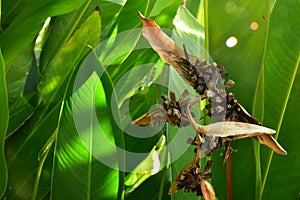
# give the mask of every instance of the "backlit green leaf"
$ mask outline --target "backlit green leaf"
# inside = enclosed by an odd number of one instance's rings
[[[3,55],[4,59],[7,63],[6,69],[8,69],[14,59],[18,56],[20,52],[24,51],[35,39],[43,25],[43,24],[47,17],[54,16],[67,13],[77,8],[85,2],[85,0],[76,0],[71,3],[67,0],[49,0],[45,1],[41,1],[33,3],[27,2],[23,4],[22,8],[19,12],[15,13],[14,19],[9,25],[5,31],[0,34],[0,38],[1,46],[3,49]]]
[[[69,76],[73,71],[76,66],[80,63],[82,59],[87,53],[90,50],[89,45],[92,47],[97,45],[100,35],[101,28],[99,12],[95,11],[81,26],[72,36],[62,49],[58,52],[54,59],[52,59],[46,71],[45,69],[42,74],[41,85],[40,83],[42,98],[43,96],[44,103],[47,103],[59,101],[62,97],[63,92],[62,94],[59,89],[64,89],[64,83],[69,77]]]
[[[1,48],[0,51],[0,101],[2,105],[1,106],[0,119],[1,117],[0,124],[0,180],[1,178],[0,186],[0,198],[2,198],[7,186],[7,167],[5,157],[4,146],[5,142],[6,132],[8,125],[9,118],[8,103],[7,89],[6,84],[5,75],[5,64],[2,55]]]

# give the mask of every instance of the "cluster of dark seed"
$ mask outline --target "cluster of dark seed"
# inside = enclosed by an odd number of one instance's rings
[[[183,127],[189,125],[189,121],[185,112],[184,109],[182,109],[180,104],[178,100],[177,102],[176,99],[175,93],[172,92],[170,93],[171,99],[170,101],[166,95],[163,95],[161,96],[164,101],[163,106],[166,112],[167,116],[167,120],[170,124],[174,126],[176,125],[179,127]]]
[[[198,89],[200,84],[205,84],[206,85],[199,88],[201,88],[208,89],[216,93],[220,93],[219,92],[222,88],[224,80],[220,77],[223,76],[227,76],[227,72],[225,70],[223,66],[217,66],[216,63],[208,63],[208,61],[203,61],[197,60],[194,67],[196,72],[196,74],[191,78],[195,79],[195,84],[199,84],[194,87],[199,94],[203,94],[204,91]]]
[[[176,68],[180,75],[184,77],[185,79],[200,95],[204,94],[204,93],[207,88],[207,86],[204,78],[200,72],[196,69],[194,65],[191,64],[188,60],[183,58],[180,58],[174,62],[181,68]],[[201,66],[199,63],[199,67]],[[203,61],[202,63],[204,63]]]
[[[211,167],[213,163],[211,160],[209,161],[208,161],[204,170],[201,170],[200,166],[197,164],[189,171],[184,171],[181,175],[185,177],[183,179],[178,181],[177,189],[180,190],[180,189],[184,189],[184,192],[196,192],[196,195],[199,196],[203,196],[200,185],[200,181],[204,179],[211,178],[212,178],[212,173],[208,172]]]
[[[206,61],[197,60],[193,65],[189,60],[188,55],[184,47],[186,58],[177,58],[173,60],[172,65],[180,75],[182,77],[194,88],[199,95],[202,95],[206,92],[207,97],[209,97],[209,103],[206,107],[207,110],[212,122],[221,121],[236,121],[256,124],[260,125],[259,121],[250,115],[238,102],[232,93],[226,93],[226,90],[233,85],[224,85],[224,81],[223,77],[228,75],[223,66],[221,67],[216,65],[216,63],[210,63]],[[201,180],[212,177],[212,173],[207,173],[212,164],[210,160],[203,171],[202,171],[197,163],[193,168],[188,171],[186,170],[182,173],[181,180],[178,181],[177,190],[184,189],[185,192],[196,192],[197,196],[202,195],[201,187],[200,184]],[[164,107],[167,112],[169,122],[180,126],[189,124],[188,119],[185,113],[182,113],[186,110],[180,108],[180,101],[175,103],[170,103],[165,95],[164,98]],[[218,149],[224,149],[229,152],[228,144],[226,142],[226,148],[223,139],[214,137],[211,138],[205,137],[205,142],[201,144],[201,148],[205,148],[207,145],[207,149],[206,155],[210,155]],[[189,142],[194,145],[198,145],[196,139]],[[229,153],[225,153],[223,160],[223,165],[227,158],[225,157]],[[215,144],[212,149],[210,144]]]
[[[233,93],[229,93],[228,95],[227,93],[227,105],[226,120],[229,121],[234,121],[243,122],[260,125],[262,124],[256,119],[249,114],[242,105],[239,104],[237,99],[235,98]]]
[[[223,84],[224,80],[220,77],[222,76],[226,76],[229,74],[225,71],[224,66],[217,66],[216,63],[209,63],[208,61],[196,60],[196,62],[194,65],[189,62],[189,58],[187,56],[186,60],[185,58],[177,58],[174,62],[175,68],[180,75],[195,89],[197,93],[201,95],[208,89],[216,93],[219,93],[219,90],[222,89]]]
[[[223,121],[225,116],[226,108],[226,92],[224,86],[224,80],[222,76],[224,77],[228,75],[227,71],[225,70],[224,66],[219,66],[215,63],[210,63],[207,61],[197,59],[193,65],[189,60],[189,56],[184,46],[185,58],[177,58],[173,60],[173,66],[180,75],[195,89],[198,94],[202,95],[206,91],[208,91],[208,95],[210,98],[210,102],[212,105],[212,109],[210,109],[210,112],[214,117],[213,121]]]
[[[207,149],[207,151],[205,153],[206,156],[211,156],[212,153],[219,149],[224,150],[225,150],[225,144],[221,137],[216,137],[212,139],[214,139],[215,146],[212,148],[206,146],[209,145],[205,143],[201,145],[202,149]],[[196,138],[198,136],[195,136],[194,139],[190,138],[187,141],[188,144],[195,145],[195,146],[199,145]],[[195,154],[197,150],[197,149],[196,147],[194,150]],[[204,138],[207,139],[207,138],[208,137]]]
[[[198,76],[202,76],[206,83],[208,89],[207,93],[210,98],[210,103],[212,106],[210,110],[210,113],[214,116],[217,121],[222,121],[226,111],[226,92],[224,88],[224,80],[221,76],[225,76],[228,74],[227,73],[224,69],[224,67],[219,67],[214,63],[210,64],[206,61],[201,61],[201,62],[197,60],[195,64],[195,66]]]
[[[229,93],[227,96],[227,108],[226,119],[229,121],[236,121],[234,120],[238,117],[238,113],[240,109],[238,107],[238,103],[237,98],[236,100],[233,94],[234,93]]]

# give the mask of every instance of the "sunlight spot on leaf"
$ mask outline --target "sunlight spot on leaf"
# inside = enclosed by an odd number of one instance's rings
[[[186,24],[188,23],[184,21],[177,15],[179,14],[177,14],[174,19],[173,23],[176,28],[182,31],[184,30],[184,32],[188,34],[197,36],[199,38],[203,38],[205,37],[204,33],[196,30],[197,27],[192,27],[195,25],[191,23],[193,22],[190,22],[190,24]],[[198,28],[199,30],[199,27]]]
[[[61,80],[61,77],[59,76],[54,76],[48,81],[47,81],[46,85],[43,87],[42,92],[43,95],[48,95],[52,93],[58,86]],[[46,84],[43,82],[41,82],[41,84]]]
[[[237,7],[236,3],[232,2],[228,2],[227,4],[226,2],[225,8],[226,12],[232,14],[232,13],[236,13],[238,10],[238,5]]]
[[[36,38],[35,45],[35,50],[38,50],[36,49],[40,50],[42,47],[42,41],[44,37],[46,37],[47,28],[48,28],[51,18],[52,17],[48,17],[45,21],[43,26],[40,32],[39,33],[38,37]]]
[[[69,170],[77,166],[79,166],[86,162],[85,158],[87,157],[89,153],[84,146],[83,146],[81,141],[80,138],[75,138],[74,140],[66,142],[64,142],[64,144],[59,146],[57,150],[57,158],[58,165],[61,171]]]
[[[251,30],[257,30],[259,28],[259,24],[258,23],[254,21],[255,22],[252,22],[250,26]]]
[[[159,155],[157,151],[154,151],[152,155],[153,165],[153,169],[151,171],[151,175],[153,175],[159,172],[160,168],[160,162]]]
[[[237,38],[232,36],[233,37],[229,37],[226,41],[226,46],[230,48],[234,47],[234,45],[235,47],[238,42],[238,39]]]
[[[141,91],[142,91],[146,88],[143,86],[142,86],[138,89]]]
[[[106,1],[110,2],[121,5],[122,6],[124,6],[126,4],[127,0],[106,0]]]

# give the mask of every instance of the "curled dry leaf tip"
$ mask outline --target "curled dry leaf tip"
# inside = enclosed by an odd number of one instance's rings
[[[264,134],[263,135],[255,136],[254,139],[256,139],[258,142],[267,146],[273,150],[275,152],[282,155],[287,155],[287,151],[270,135]]]
[[[143,22],[143,26],[142,30],[143,36],[147,39],[151,46],[159,55],[164,62],[170,64],[172,63],[172,56],[179,57],[184,57],[184,53],[182,49],[178,47],[172,39],[163,32],[160,28],[155,22],[155,21],[148,19],[145,17],[139,12],[138,11],[138,15],[142,22]]]

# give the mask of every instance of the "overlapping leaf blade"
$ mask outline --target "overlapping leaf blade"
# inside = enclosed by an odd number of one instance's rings
[[[279,2],[277,1],[272,11],[270,21],[270,29],[265,58],[265,108],[264,123],[276,128],[278,132],[276,136],[282,145],[284,145],[289,154],[283,158],[267,151],[262,151],[262,178],[261,199],[270,198],[276,199],[287,198],[294,198],[298,195],[300,186],[298,181],[300,177],[299,171],[300,165],[298,146],[300,139],[298,132],[299,128],[299,105],[297,99],[299,99],[300,69],[299,71],[300,57],[300,30],[297,25],[300,21],[298,14],[299,1],[292,1],[288,3]],[[286,14],[282,15],[284,9]]]
[[[6,191],[6,198],[16,198],[21,197],[28,198],[32,195],[43,196],[49,192],[50,174],[51,167],[47,166],[45,168],[42,172],[41,181],[37,170],[44,165],[45,160],[40,157],[44,149],[43,150],[44,145],[52,134],[55,132],[59,122],[59,118],[62,102],[65,97],[66,88],[74,71],[89,49],[86,45],[96,46],[100,33],[100,18],[98,12],[94,12],[82,25],[59,53],[60,59],[70,61],[64,63],[60,62],[61,65],[66,64],[64,68],[56,69],[59,65],[54,66],[51,73],[47,73],[47,78],[50,80],[57,76],[62,77],[59,81],[54,83],[59,87],[54,89],[50,95],[44,99],[44,104],[37,109],[34,116],[18,132],[7,140],[7,148],[6,155],[8,159],[9,172],[10,174],[8,183],[11,189]],[[48,182],[47,186],[43,188],[39,188],[39,183],[40,181],[44,183]],[[92,34],[88,37],[84,34],[88,30],[92,30]],[[52,162],[45,162],[51,166]],[[23,165],[22,170],[21,171],[19,165]],[[68,58],[74,58],[74,60],[68,60]],[[43,174],[48,174],[48,176],[43,176]],[[38,195],[37,193],[36,189],[39,189]],[[30,159],[27,159],[29,154]],[[36,174],[38,178],[35,177]]]
[[[46,104],[59,101],[64,93],[60,91],[60,87],[63,91],[64,82],[69,78],[69,76],[72,72],[89,50],[88,45],[92,46],[96,46],[98,43],[98,39],[100,36],[101,27],[99,14],[96,10],[81,26],[65,45],[57,54],[54,59],[52,59],[47,68],[47,70],[43,71],[41,81],[40,88],[41,86],[41,92],[43,99]]]
[[[6,140],[6,154],[8,169],[9,169],[8,174],[8,185],[11,189],[6,191],[5,197],[8,199],[21,198],[30,198],[33,193],[33,186],[36,178],[35,177],[40,162],[39,157],[40,153],[44,145],[49,138],[53,133],[57,126],[59,113],[61,104],[58,104],[51,109],[49,109],[47,113],[44,113],[44,107],[41,107],[37,110],[35,115],[20,129],[14,134]],[[51,170],[50,172],[47,167],[43,172],[42,178],[49,182],[50,178]],[[49,185],[40,191],[43,195],[49,191]],[[39,121],[39,116],[43,116],[43,120]]]
[[[5,66],[4,61],[2,55],[1,48],[0,50],[0,101],[3,105],[2,110],[0,114],[0,165],[0,175],[1,179],[0,186],[0,197],[1,199],[5,191],[7,184],[7,167],[5,157],[4,146],[5,142],[6,132],[8,125],[9,118],[8,103],[8,99],[6,83],[5,76]]]
[[[208,27],[210,54],[212,58],[220,64],[224,65],[229,73],[229,78],[234,80],[236,83],[232,89],[239,102],[249,111],[253,104],[255,91],[260,71],[263,65],[263,55],[265,47],[268,23],[269,9],[268,2],[260,3],[245,0],[245,1],[222,2],[212,1],[208,1]],[[233,198],[237,198],[242,194],[246,196],[250,199],[253,199],[255,194],[255,164],[252,146],[252,141],[247,139],[232,143],[233,148],[237,148],[238,152],[232,154],[233,183]],[[226,186],[226,177],[225,169],[221,169],[220,164],[216,164],[212,170],[214,176],[219,178],[213,178],[212,182],[216,190],[217,197],[225,199],[227,195]],[[236,37],[238,41],[237,45],[231,48],[226,47],[226,41],[231,37]],[[259,26],[258,30],[252,30],[250,26],[252,22],[257,22]],[[216,155],[212,157],[217,160],[220,157]],[[242,185],[246,182],[248,183],[248,188]],[[247,176],[239,176],[240,173],[247,174]],[[251,162],[253,167],[249,167]],[[256,112],[257,116],[260,114]],[[244,158],[248,158],[246,161]]]
[[[34,62],[35,58],[33,48],[34,44],[31,44],[25,51],[21,53],[13,63],[6,73],[6,78],[8,91],[10,116],[9,126],[7,131],[7,135],[11,134],[15,131],[33,114],[38,102],[37,88],[36,87],[37,83],[33,81],[35,79],[29,79],[32,83],[32,88],[30,88],[30,92],[25,93],[26,82],[28,79],[30,71],[35,67],[36,63]]]
[[[26,2],[23,6],[21,11],[17,13],[13,20],[5,31],[1,33],[0,37],[1,45],[3,49],[3,55],[5,60],[7,64],[6,69],[8,69],[13,61],[19,54],[21,52],[28,47],[29,44],[34,41],[39,32],[42,27],[44,22],[48,16],[53,16],[67,13],[77,8],[85,2],[84,0],[77,0],[70,3],[68,0],[64,1],[49,0],[47,1],[42,1],[35,3],[30,2]]]
[[[55,153],[55,159],[52,186],[52,198],[71,198],[84,197],[88,199],[117,199],[119,188],[123,186],[119,184],[119,173],[117,169],[113,169],[110,167],[117,167],[118,162],[113,166],[107,166],[101,162],[97,156],[112,157],[106,159],[115,159],[114,150],[117,147],[105,144],[100,135],[108,134],[109,142],[115,143],[112,139],[111,133],[116,130],[111,126],[110,119],[110,107],[106,107],[106,98],[104,90],[101,84],[100,79],[96,73],[92,73],[90,77],[65,101],[64,108],[62,114],[62,119],[59,128]],[[97,128],[98,120],[94,109],[100,109],[101,114],[100,118],[102,130]],[[82,123],[84,127],[81,130],[78,123]],[[72,91],[72,86],[68,89]],[[62,188],[61,183],[65,183]]]
[[[70,13],[63,15],[52,17],[49,32],[47,33],[48,37],[45,38],[46,40],[44,45],[43,46],[40,57],[40,70],[42,73],[44,69],[48,67],[49,64],[56,55],[67,41],[75,29],[79,22],[83,14],[88,6],[90,2],[89,0],[88,2],[84,4],[75,10]]]

